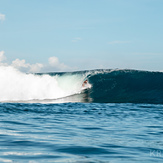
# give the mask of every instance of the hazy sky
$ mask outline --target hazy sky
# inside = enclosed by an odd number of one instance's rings
[[[163,0],[45,0],[0,0],[0,60],[1,64],[6,64],[25,69],[33,69],[29,71],[67,71],[104,68],[123,68],[145,70],[163,70]]]

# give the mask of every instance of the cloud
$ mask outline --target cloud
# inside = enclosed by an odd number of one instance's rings
[[[4,61],[5,59],[6,61],[6,58],[4,54],[4,51],[0,51],[0,62]]]
[[[21,71],[26,72],[37,73],[43,71],[41,72],[54,71],[62,71],[70,69],[70,68],[63,63],[60,63],[58,58],[54,56],[52,58],[51,56],[48,60],[48,64],[42,65],[44,64],[38,63],[32,64],[26,63],[26,62],[23,58],[22,60],[18,59],[17,59],[13,61],[12,62],[11,66]]]
[[[131,43],[128,41],[119,41],[118,40],[109,42],[107,43],[113,45],[116,44],[122,44]]]
[[[40,63],[38,63],[30,65],[30,72],[40,72],[41,70],[44,66],[44,65]]]
[[[32,73],[46,72],[55,71],[66,71],[71,70],[73,69],[63,63],[62,64],[56,56],[51,57],[48,59],[48,63],[47,64],[37,63],[34,64],[26,63],[25,59],[20,60],[19,58],[18,60],[18,58],[14,60],[9,64],[4,62],[5,60],[6,62],[6,58],[4,54],[4,51],[0,51],[0,66],[11,66],[23,72]]]
[[[82,38],[78,37],[75,38],[71,41],[73,42],[77,42],[82,40]]]
[[[43,64],[39,63],[33,64],[25,63],[27,62],[23,59],[24,60],[17,59],[13,61],[12,62],[11,66],[13,66],[15,68],[19,69],[21,71],[28,72],[37,73],[35,72],[40,72],[40,70],[44,67]]]
[[[6,58],[4,54],[4,51],[0,51],[0,66],[6,66],[8,64],[3,62],[7,59]]]
[[[20,67],[24,68],[28,68],[30,65],[26,63],[27,62],[23,59],[24,60],[17,59],[11,62],[13,63],[11,65],[16,68],[20,68]]]
[[[4,21],[5,19],[5,15],[0,13],[0,21]]]
[[[62,70],[60,71],[65,70],[70,68],[63,63],[60,63],[58,58],[54,56],[52,58],[51,56],[48,60],[50,66],[57,69],[58,70]]]
[[[56,67],[60,64],[58,58],[54,56],[52,57],[51,57],[48,59],[49,63],[52,67]]]

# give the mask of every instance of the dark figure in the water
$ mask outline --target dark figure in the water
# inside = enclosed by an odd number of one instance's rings
[[[85,80],[82,85],[84,87],[88,82],[88,80]]]

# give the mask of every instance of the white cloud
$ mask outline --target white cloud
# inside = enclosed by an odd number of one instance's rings
[[[23,60],[17,59],[13,61],[12,60],[11,66],[21,71],[26,72],[30,72],[34,73],[44,71],[42,72],[51,71],[60,71],[69,70],[70,68],[63,63],[60,63],[58,58],[54,56],[52,58],[51,56],[48,60],[48,65],[44,65],[40,63],[31,64],[27,63],[26,62],[23,58]]]
[[[4,51],[0,51],[0,62],[4,61],[5,59],[6,61],[6,58],[4,54]]]
[[[14,60],[9,64],[4,62],[6,59],[5,54],[4,56],[4,51],[0,51],[0,66],[11,66],[23,72],[27,72],[30,73],[28,72],[35,73],[41,72],[58,71],[66,71],[71,70],[73,69],[69,67],[63,63],[60,62],[58,58],[54,56],[49,58],[48,60],[48,64],[35,63],[35,64],[26,63],[26,62],[23,58],[22,60],[18,59],[18,58]]]
[[[71,41],[73,42],[77,42],[82,40],[82,38],[78,37],[75,38]]]
[[[0,13],[0,21],[4,21],[5,19],[5,15]]]
[[[70,68],[63,63],[60,63],[58,58],[54,56],[52,57],[51,57],[48,59],[49,63],[50,66],[56,68],[58,70],[65,70]]]
[[[131,43],[128,41],[119,41],[118,40],[114,41],[108,42],[108,44],[113,44],[111,45],[118,44],[122,44]]]
[[[44,66],[44,65],[40,63],[38,63],[30,65],[30,70],[29,71],[34,73],[35,72],[40,72],[41,70]]]
[[[12,66],[16,68],[27,68],[31,65],[26,63],[25,62],[27,61],[23,60],[17,59],[13,61],[12,62]]]
[[[30,72],[35,73],[36,72],[40,72],[40,70],[44,67],[43,64],[39,63],[32,64],[26,63],[27,62],[23,59],[24,60],[17,59],[11,62],[13,63],[10,65],[22,71],[26,72]]]
[[[49,63],[52,67],[56,67],[59,66],[59,61],[57,57],[53,56],[54,57],[51,57],[48,59]]]

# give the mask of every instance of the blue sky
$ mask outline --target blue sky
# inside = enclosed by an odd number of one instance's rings
[[[45,0],[0,0],[0,51],[1,57],[0,61],[6,64],[14,66],[21,69],[28,69],[32,66],[36,68],[37,71],[67,71],[91,69],[106,68],[124,68],[144,70],[151,70],[158,71],[163,70],[163,20],[163,0]]]

